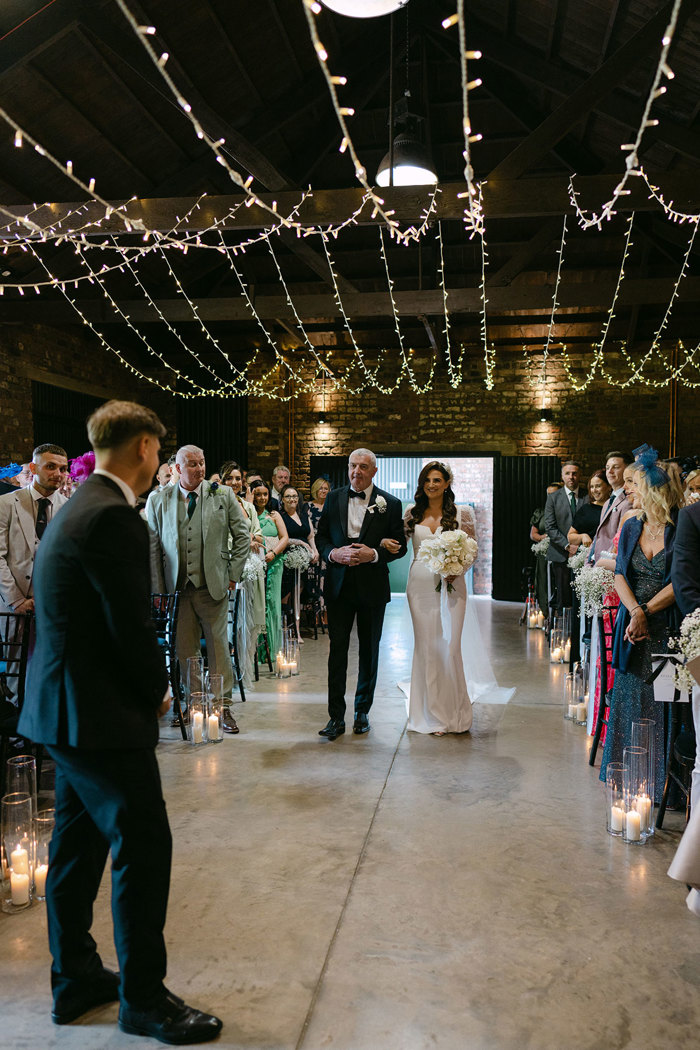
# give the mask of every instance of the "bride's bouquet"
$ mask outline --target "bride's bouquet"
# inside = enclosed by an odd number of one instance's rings
[[[435,590],[440,592],[443,578],[461,575],[472,565],[476,558],[479,549],[476,541],[461,529],[457,529],[440,533],[422,542],[416,556],[417,560],[426,564],[431,571],[440,577]],[[452,584],[448,583],[447,588],[448,592],[453,590]]]
[[[683,692],[689,692],[696,682],[700,683],[700,607],[684,617],[680,629],[680,636],[669,640],[669,649],[679,652],[685,659],[685,663],[675,667],[675,684]]]

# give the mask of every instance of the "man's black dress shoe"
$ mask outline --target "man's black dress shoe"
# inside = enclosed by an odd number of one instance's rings
[[[170,724],[171,728],[180,728],[180,722],[176,714],[171,720]],[[183,708],[182,713],[182,717],[183,723],[186,727],[189,723],[189,718],[187,710]]]
[[[93,1008],[119,1000],[119,975],[105,969],[99,976],[81,985],[72,991],[65,991],[59,994],[55,1000],[51,1016],[54,1023],[58,1025],[69,1024]]]
[[[345,725],[344,721],[335,720],[331,719],[323,729],[319,731],[319,735],[323,736],[330,740],[334,740],[339,736],[345,733]]]
[[[367,713],[357,713],[355,717],[353,728],[353,732],[358,735],[367,733],[370,729],[370,725]]]
[[[149,1009],[139,1010],[122,1005],[119,1014],[119,1028],[129,1034],[149,1036],[167,1044],[176,1045],[187,1045],[205,1042],[215,1039],[222,1029],[222,1021],[213,1015],[207,1014],[187,1005],[183,1000],[168,991],[157,1005]]]
[[[240,731],[238,726],[229,709],[224,707],[222,719],[224,732],[230,734],[236,734]]]

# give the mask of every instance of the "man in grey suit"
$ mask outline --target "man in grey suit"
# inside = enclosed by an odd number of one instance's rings
[[[68,462],[65,450],[56,444],[41,444],[34,450],[30,467],[33,481],[30,486],[19,488],[0,496],[0,611],[21,613],[34,612],[33,587],[34,559],[43,533],[51,519],[68,500],[59,491],[68,470]]]
[[[232,665],[228,641],[228,591],[240,578],[244,563],[250,551],[250,535],[247,522],[233,493],[228,487],[205,481],[205,453],[196,446],[188,445],[178,449],[175,467],[179,481],[149,495],[146,511],[149,525],[158,538],[160,549],[154,561],[154,587],[159,592],[180,592],[177,637],[177,652],[184,681],[187,658],[199,653],[201,635],[205,637],[210,671],[224,675],[224,697],[231,698],[233,683]],[[238,728],[228,707],[224,714],[224,729],[229,733],[238,733]]]
[[[588,495],[579,489],[580,465],[573,461],[566,461],[561,468],[564,487],[548,495],[544,513],[545,529],[550,539],[547,558],[552,567],[555,591],[554,607],[560,609],[572,606],[571,573],[567,563],[569,557],[576,553],[577,547],[568,543],[567,537],[576,511],[583,504],[588,502]]]

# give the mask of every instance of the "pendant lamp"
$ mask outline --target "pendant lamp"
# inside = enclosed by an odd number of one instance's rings
[[[372,18],[382,16],[396,11],[407,4],[409,0],[321,0],[325,7],[341,15],[358,18]]]

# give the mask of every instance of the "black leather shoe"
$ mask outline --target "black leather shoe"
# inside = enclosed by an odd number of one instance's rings
[[[213,1015],[207,1014],[187,1005],[184,1001],[168,991],[161,1001],[154,1007],[144,1010],[139,1010],[122,1005],[119,1014],[119,1026],[122,1031],[136,1035],[149,1036],[167,1044],[176,1045],[187,1045],[205,1042],[215,1039],[222,1029],[222,1021]]]
[[[171,728],[180,728],[180,722],[177,716],[174,716],[171,720],[170,724]],[[186,710],[182,710],[182,715],[183,725],[187,726],[189,722],[188,712]]]
[[[331,719],[323,729],[319,731],[319,735],[323,736],[330,740],[334,740],[339,736],[345,733],[345,725],[344,721],[336,720]]]
[[[367,713],[356,713],[353,728],[353,732],[358,735],[368,733],[370,730],[370,725]]]
[[[238,734],[240,730],[236,722],[228,708],[224,708],[222,719],[224,732],[230,734]]]
[[[55,1000],[52,1012],[52,1021],[58,1025],[69,1024],[93,1008],[119,1000],[119,975],[105,969],[100,976],[85,983],[73,991],[67,991],[59,994]]]

